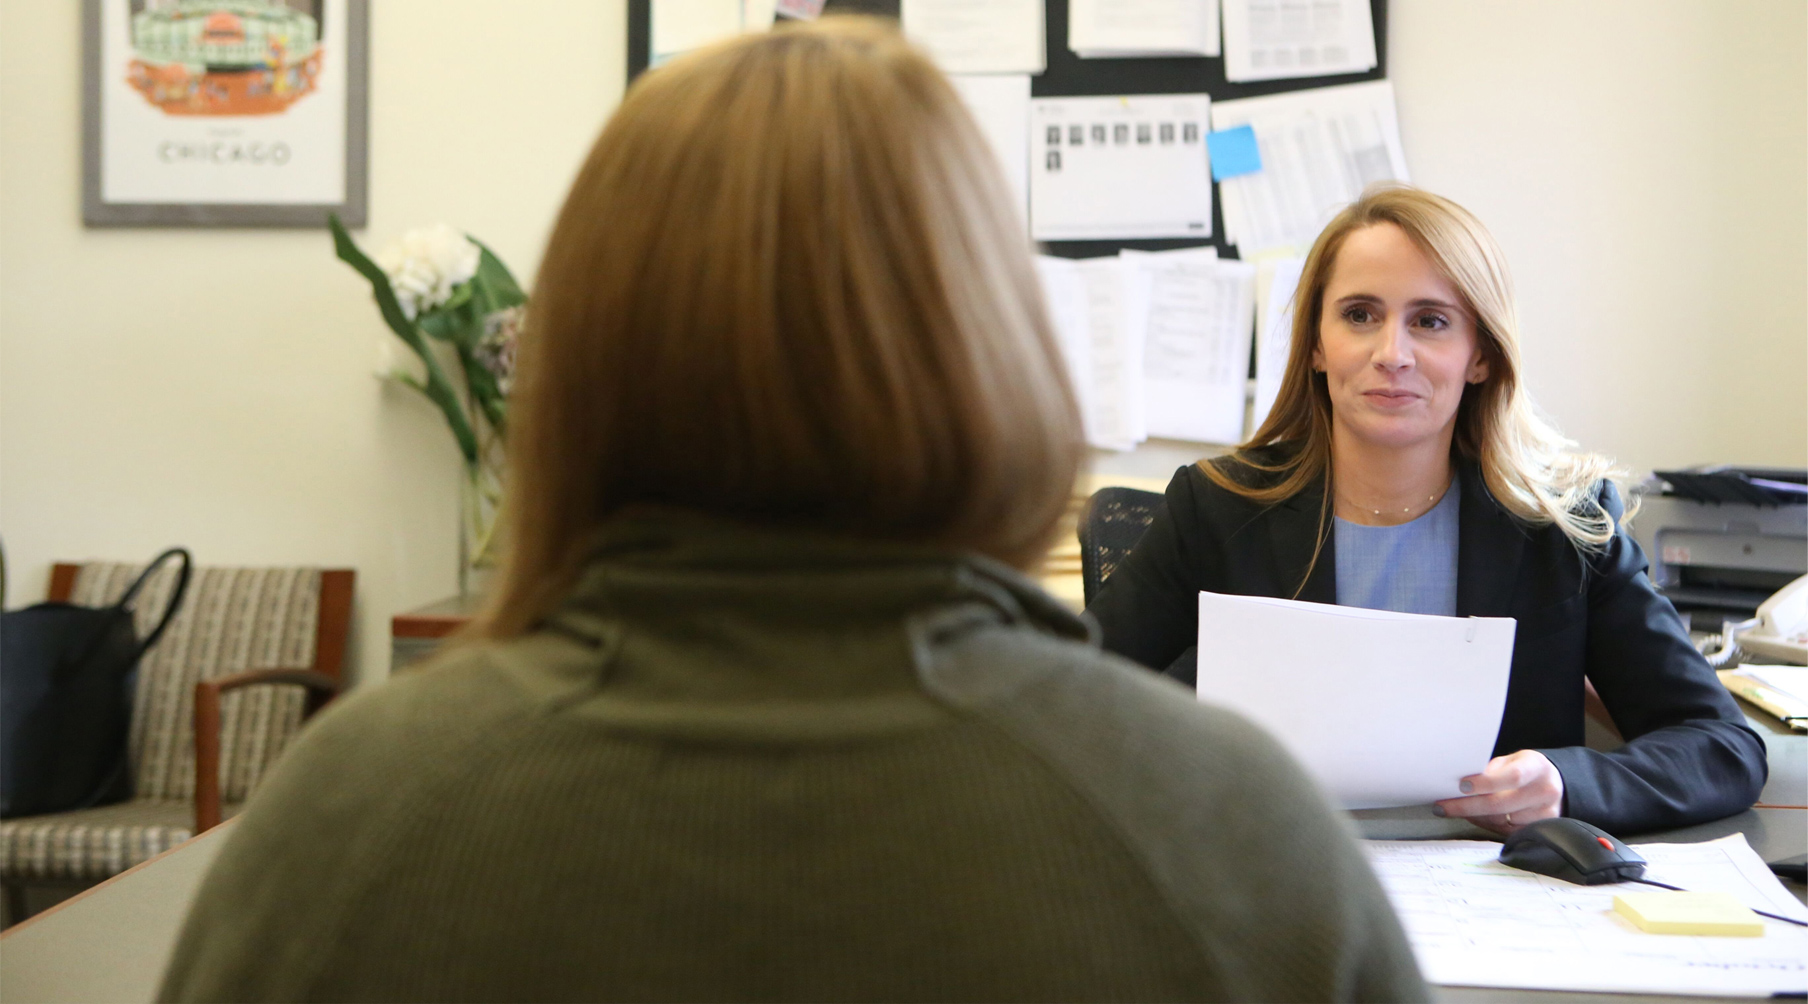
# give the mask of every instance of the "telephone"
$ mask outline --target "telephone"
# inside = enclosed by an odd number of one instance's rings
[[[1719,650],[1707,654],[1708,662],[1717,668],[1728,665],[1740,650],[1752,655],[1800,665],[1808,665],[1808,574],[1788,584],[1760,605],[1755,618],[1741,622],[1727,621],[1721,634],[1705,639],[1706,644],[1719,646]]]

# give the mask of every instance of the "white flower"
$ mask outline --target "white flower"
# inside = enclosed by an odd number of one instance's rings
[[[454,289],[474,276],[480,262],[480,249],[466,235],[443,223],[435,226],[410,230],[374,258],[387,274],[404,314],[409,320],[446,302],[452,295]]]

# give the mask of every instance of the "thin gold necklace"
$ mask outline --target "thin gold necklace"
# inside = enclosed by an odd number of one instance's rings
[[[1372,513],[1375,517],[1380,517],[1386,514],[1391,514],[1393,510],[1385,510],[1357,504],[1342,493],[1338,492],[1338,498],[1346,504],[1358,509]],[[1444,490],[1428,496],[1426,506],[1428,508],[1435,504],[1448,490],[1448,484]],[[1402,515],[1410,515],[1414,510],[1415,506],[1405,506],[1398,511]]]

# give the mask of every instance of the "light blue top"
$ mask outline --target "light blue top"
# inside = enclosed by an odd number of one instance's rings
[[[1423,614],[1453,616],[1456,611],[1460,489],[1453,483],[1436,506],[1408,523],[1395,526],[1367,526],[1336,518],[1334,528],[1336,599],[1338,605]]]

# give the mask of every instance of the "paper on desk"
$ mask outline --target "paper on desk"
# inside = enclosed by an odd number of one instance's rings
[[[1023,74],[988,74],[984,75],[950,75],[950,80],[973,116],[998,159],[1006,180],[1014,194],[1014,207],[1028,235],[1028,144],[1030,89],[1030,77]]]
[[[1036,240],[1071,240],[1210,237],[1212,232],[1211,185],[1205,141],[1210,104],[1209,95],[1199,94],[1037,99],[1032,101],[1030,183],[1032,234]]]
[[[1393,88],[1386,80],[1213,103],[1211,111],[1212,127],[1221,130],[1243,125],[1254,128],[1263,169],[1220,182],[1226,238],[1238,245],[1244,259],[1273,251],[1302,256],[1331,217],[1377,181],[1410,181],[1400,140]]]
[[[1290,354],[1294,314],[1294,294],[1303,270],[1304,259],[1291,257],[1264,261],[1259,264],[1257,286],[1255,389],[1251,422],[1252,431],[1261,427],[1278,395]]]
[[[1145,295],[1136,288],[1150,279],[1147,273],[1126,268],[1118,256],[1075,260],[1040,257],[1038,268],[1048,297],[1048,306],[1063,343],[1073,380],[1081,399],[1088,443],[1104,449],[1130,450],[1147,437],[1143,405],[1143,340],[1132,333],[1129,314],[1134,298]]]
[[[1150,436],[1225,444],[1241,442],[1244,425],[1253,304],[1254,264],[1218,259],[1215,248],[1162,252],[1121,251],[1125,267],[1148,274],[1148,280],[1133,283],[1129,325],[1133,334],[1140,333],[1144,343],[1143,390],[1147,432]]]
[[[1615,892],[1650,890],[1633,882],[1585,887],[1507,867],[1497,862],[1500,844],[1480,841],[1378,841],[1364,841],[1364,849],[1405,929],[1427,981],[1438,984],[1597,992],[1763,996],[1780,991],[1801,991],[1808,982],[1808,930],[1765,918],[1762,938],[1740,938],[1645,934],[1611,910]],[[1706,843],[1632,845],[1649,863],[1647,878],[1692,891],[1729,893],[1751,907],[1806,920],[1808,911],[1783,888],[1739,833]]]
[[[1808,705],[1808,667],[1754,664],[1744,664],[1733,671],[1738,675],[1749,677],[1795,701]]]
[[[1370,0],[1224,0],[1223,21],[1226,80],[1239,82],[1363,72],[1378,65]]]
[[[1221,53],[1218,0],[1072,0],[1069,9],[1069,48],[1083,58],[1107,58],[1169,56],[1216,56]]]
[[[1512,618],[1437,617],[1279,599],[1199,593],[1198,697],[1237,710],[1274,734],[1336,800],[1349,809],[1400,806],[1459,796],[1459,779],[1482,770],[1490,759],[1504,704],[1516,626]]]
[[[901,0],[901,19],[904,33],[925,50],[945,73],[1042,73],[1046,68],[1045,18],[1043,0]]]

